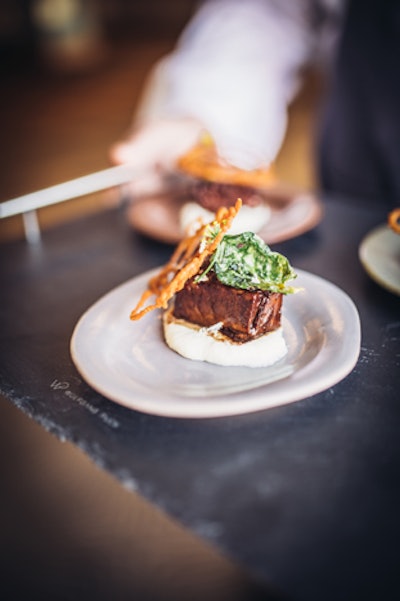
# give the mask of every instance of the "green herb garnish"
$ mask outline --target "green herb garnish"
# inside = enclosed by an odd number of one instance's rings
[[[272,251],[262,239],[252,232],[245,232],[237,235],[225,235],[212,256],[206,270],[197,277],[195,281],[200,281],[205,278],[207,273],[212,270],[220,282],[228,286],[249,290],[264,290],[286,294],[294,293],[297,289],[287,285],[286,282],[297,277],[287,258],[280,253]]]

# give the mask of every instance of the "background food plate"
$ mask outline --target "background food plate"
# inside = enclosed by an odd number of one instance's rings
[[[376,283],[393,293],[400,295],[400,235],[391,230],[386,224],[383,224],[375,228],[365,236],[359,247],[359,254],[360,260],[366,271]]]
[[[286,357],[274,365],[266,368],[238,368],[222,367],[183,358],[167,347],[162,336],[160,312],[154,311],[135,323],[129,320],[130,312],[154,271],[131,280],[113,290],[88,309],[77,323],[71,339],[71,355],[78,370],[86,382],[109,399],[132,409],[163,416],[187,418],[204,418],[240,414],[257,411],[303,399],[326,389],[340,381],[353,369],[360,353],[360,324],[357,309],[351,300],[341,289],[321,278],[298,269],[297,283],[304,290],[284,298],[283,328],[289,351]]]
[[[322,215],[322,207],[320,201],[312,194],[277,189],[269,194],[263,193],[266,202],[271,209],[271,217],[269,221],[258,234],[268,244],[277,243],[295,237],[313,228],[320,222]],[[171,244],[176,244],[182,237],[182,233],[179,220],[179,214],[182,206],[188,199],[187,195],[161,194],[157,196],[150,196],[135,200],[127,209],[127,219],[134,229],[154,239]]]

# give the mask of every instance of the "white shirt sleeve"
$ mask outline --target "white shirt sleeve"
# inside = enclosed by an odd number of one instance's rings
[[[163,69],[168,82],[163,111],[168,116],[185,116],[197,118],[212,135],[222,156],[229,162],[245,169],[250,169],[269,164],[275,159],[284,138],[287,122],[287,107],[297,88],[299,70],[309,60],[313,42],[305,11],[306,2],[295,0],[289,2],[261,0],[217,0],[203,5],[186,28],[175,50],[164,62]]]

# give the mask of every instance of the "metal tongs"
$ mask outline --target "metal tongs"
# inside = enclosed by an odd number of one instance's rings
[[[12,199],[0,203],[0,219],[20,214],[22,215],[25,235],[28,242],[33,243],[40,241],[40,228],[36,213],[37,209],[83,196],[96,192],[129,183],[137,174],[133,168],[127,165],[118,165],[84,176]]]

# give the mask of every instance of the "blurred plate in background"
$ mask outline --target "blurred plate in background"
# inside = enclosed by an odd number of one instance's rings
[[[362,241],[359,248],[359,258],[365,270],[374,281],[391,292],[400,295],[400,235],[391,230],[388,225],[384,224],[370,231]]]
[[[258,234],[268,245],[284,241],[302,234],[316,226],[322,218],[322,208],[321,203],[313,194],[306,192],[290,192],[277,189],[268,194],[264,192],[265,203],[271,208],[271,218]],[[143,234],[157,240],[171,244],[176,244],[181,240],[183,233],[181,228],[179,215],[183,204],[189,200],[188,195],[168,193],[136,199],[127,209],[127,218],[132,227]]]

